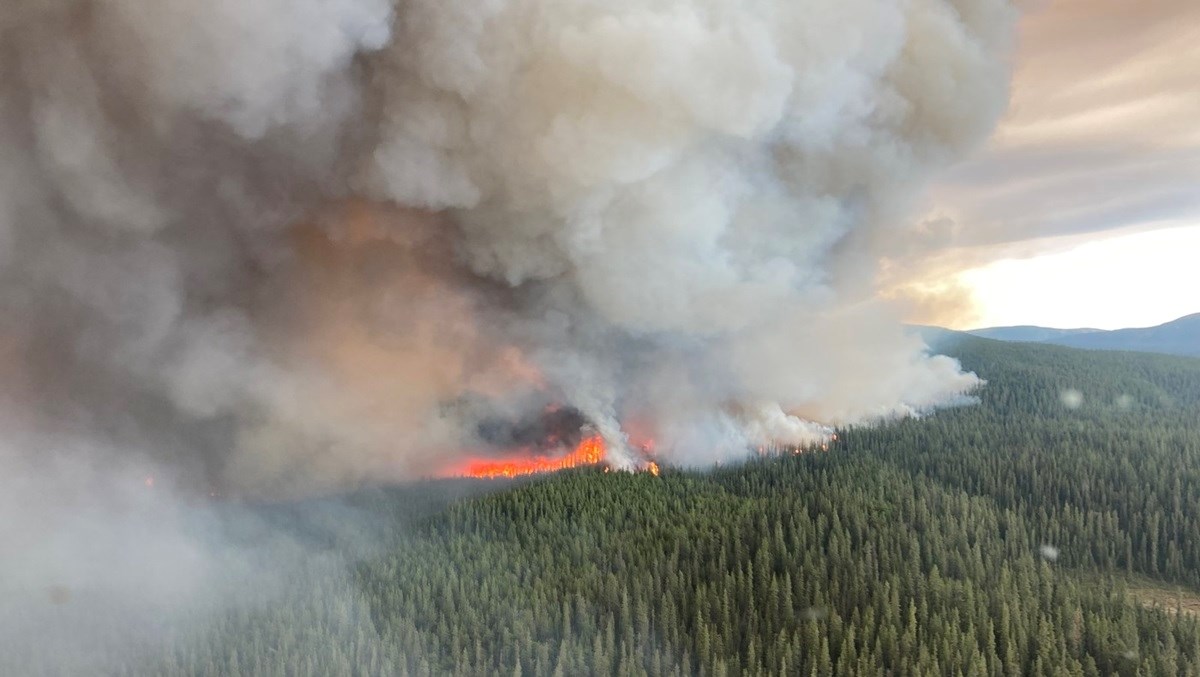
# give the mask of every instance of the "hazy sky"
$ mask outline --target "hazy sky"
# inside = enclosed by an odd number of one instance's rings
[[[1200,280],[1193,259],[1200,250],[1200,0],[1055,0],[1035,4],[1023,20],[1010,111],[989,145],[936,186],[932,195],[934,208],[924,227],[952,245],[926,255],[918,269],[924,270],[923,290],[938,298],[924,318],[960,327],[1012,324],[1112,327],[1154,324],[1200,310]]]

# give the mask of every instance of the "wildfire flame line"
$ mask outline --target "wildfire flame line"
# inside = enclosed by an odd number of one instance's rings
[[[596,466],[605,463],[607,452],[606,444],[600,435],[586,437],[569,453],[560,457],[529,455],[528,451],[518,452],[499,458],[492,457],[470,459],[442,473],[441,477],[466,477],[480,479],[512,478],[537,474],[551,473],[572,468]],[[658,463],[646,457],[638,469],[659,477],[660,471]],[[641,445],[642,453],[648,456],[653,454],[653,441]]]
[[[503,458],[471,459],[448,475],[486,479],[509,478],[551,472],[580,467],[598,465],[604,461],[606,454],[605,443],[599,435],[585,438],[571,453],[561,457],[537,456],[511,456]]]

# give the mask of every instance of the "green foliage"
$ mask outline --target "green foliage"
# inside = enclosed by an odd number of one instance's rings
[[[1189,675],[1200,674],[1200,625],[1193,615],[1135,603],[1125,591],[1128,573],[1196,588],[1200,579],[1200,361],[1147,355],[1086,353],[1052,347],[966,339],[950,351],[989,381],[978,405],[876,427],[844,430],[830,451],[761,460],[707,472],[668,470],[660,477],[583,470],[520,484],[481,498],[466,498],[378,537],[388,543],[379,553],[339,568],[309,567],[269,604],[212,618],[148,662],[129,662],[129,674],[247,675],[434,675]],[[414,490],[398,490],[361,499],[359,508],[392,520]],[[1083,394],[1081,407],[1067,407],[1060,394],[1069,388]],[[1057,548],[1057,559],[1043,556],[1042,545]]]

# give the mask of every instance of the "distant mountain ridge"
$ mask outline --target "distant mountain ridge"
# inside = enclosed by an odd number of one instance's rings
[[[1104,331],[1093,328],[1064,329],[1050,328],[1028,325],[1020,326],[995,327],[972,330],[965,332],[976,336],[998,340],[1021,342],[1046,342],[1072,335]]]
[[[1153,327],[1110,330],[1086,329],[1059,329],[1030,326],[998,327],[970,330],[965,333],[985,338],[1005,341],[1042,343],[1094,350],[1110,350],[1147,352],[1200,357],[1200,312]]]

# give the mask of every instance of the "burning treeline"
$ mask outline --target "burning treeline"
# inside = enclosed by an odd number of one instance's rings
[[[479,455],[455,454],[453,461],[443,466],[436,474],[441,477],[463,477],[481,479],[513,478],[577,468],[603,467],[606,473],[614,467],[621,471],[646,472],[656,476],[660,475],[659,452],[655,439],[633,435],[628,438],[627,451],[616,465],[611,460],[604,437],[595,433],[593,428],[579,412],[570,408],[548,407],[538,418],[513,424],[499,421],[488,421],[480,424],[480,434],[494,449]],[[830,432],[820,441],[806,444],[772,441],[744,451],[763,457],[830,451],[830,444],[839,441],[836,433]]]
[[[904,227],[925,180],[985,138],[1004,106],[1013,8],[1003,0],[618,1],[274,0],[9,0],[0,17],[0,363],[5,477],[43,471],[45,458],[126,459],[235,491],[295,491],[362,481],[422,476],[494,444],[479,428],[487,420],[519,420],[548,406],[570,407],[588,421],[617,467],[639,458],[623,421],[645,421],[664,461],[701,464],[767,443],[801,444],[822,440],[831,426],[926,409],[955,399],[978,381],[901,332],[897,312],[874,301],[876,264],[926,247]]]
[[[442,470],[441,477],[465,477],[481,479],[512,478],[538,474],[551,473],[574,468],[602,466],[606,462],[607,451],[604,439],[599,436],[591,436],[584,439],[570,452],[555,456],[541,455],[526,448],[504,456],[468,458]],[[757,447],[754,451],[760,456],[798,455],[810,451],[828,452],[830,448],[828,441],[817,445],[804,446],[796,444],[783,445],[774,443]],[[658,476],[661,470],[651,446],[643,446],[639,449],[640,457],[631,465],[622,469],[645,472]],[[838,436],[834,433],[830,439],[835,442]],[[611,466],[605,466],[605,472],[609,472]]]
[[[523,449],[516,453],[506,456],[492,458],[488,457],[468,459],[442,471],[443,476],[489,479],[496,478],[511,478],[529,475],[553,472],[568,469],[601,465],[605,461],[606,453],[605,442],[601,436],[591,436],[584,439],[571,452],[556,456],[549,456],[532,453],[527,449]],[[653,461],[646,460],[642,468],[657,468]]]

